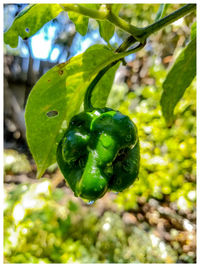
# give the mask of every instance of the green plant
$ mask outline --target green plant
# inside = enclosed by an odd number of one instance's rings
[[[134,26],[123,19],[119,15],[121,5],[113,4],[33,4],[24,9],[20,14],[18,14],[9,30],[4,34],[4,42],[15,48],[18,43],[18,36],[27,39],[38,31],[45,23],[54,18],[62,11],[68,12],[70,19],[75,23],[77,31],[84,35],[87,31],[88,23],[88,17],[97,20],[100,26],[100,34],[109,45],[95,45],[86,50],[83,54],[77,56],[64,63],[57,65],[40,78],[32,90],[27,101],[25,116],[27,131],[27,140],[31,151],[37,165],[38,171],[37,177],[41,177],[46,169],[56,161],[56,152],[58,145],[63,137],[70,122],[72,117],[79,112],[82,103],[85,97],[86,104],[90,109],[89,102],[96,108],[104,108],[109,94],[115,73],[121,61],[124,63],[124,57],[140,50],[146,45],[147,39],[150,35],[154,33],[173,22],[194,11],[196,6],[192,4],[185,5],[165,17],[167,5],[161,4],[154,23],[142,28]],[[173,111],[176,105],[183,95],[186,89],[191,83],[196,73],[196,27],[194,24],[191,31],[191,40],[178,57],[167,75],[163,85],[164,90],[161,99],[161,105],[164,116],[168,126],[172,126],[174,119]],[[108,43],[115,31],[115,26],[124,31],[129,35],[119,47],[115,49]]]

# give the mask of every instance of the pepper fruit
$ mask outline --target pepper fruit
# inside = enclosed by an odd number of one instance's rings
[[[66,131],[57,148],[57,162],[66,180],[76,196],[89,200],[95,200],[102,197],[108,190],[112,190],[120,192],[131,185],[138,176],[140,156],[138,135],[136,126],[129,118],[118,111],[113,110],[109,108],[103,108],[101,109],[95,109],[90,112],[82,112],[72,118]]]

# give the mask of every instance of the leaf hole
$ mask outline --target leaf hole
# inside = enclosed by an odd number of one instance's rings
[[[47,117],[51,118],[54,117],[58,116],[58,111],[53,110],[51,111],[50,111],[46,113]]]
[[[27,28],[26,27],[25,32],[29,33],[31,31],[29,30],[31,29]]]

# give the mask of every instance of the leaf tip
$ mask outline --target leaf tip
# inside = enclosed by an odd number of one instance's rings
[[[4,35],[4,43],[8,45],[12,48],[16,48],[18,45],[18,37],[12,35],[12,39],[11,37],[10,30],[9,30],[5,32]]]
[[[40,179],[42,176],[44,172],[43,170],[38,170],[36,175],[36,179]]]

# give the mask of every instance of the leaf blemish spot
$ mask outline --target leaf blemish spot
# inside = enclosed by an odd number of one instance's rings
[[[51,111],[50,111],[46,113],[47,117],[52,118],[52,117],[56,117],[58,115],[58,111],[53,110]]]
[[[63,70],[59,70],[59,74],[62,75],[63,74]]]

